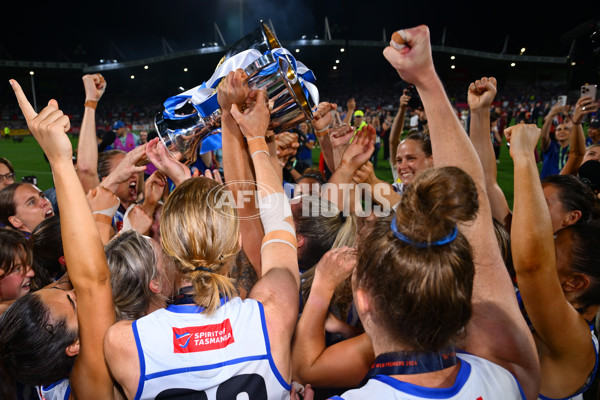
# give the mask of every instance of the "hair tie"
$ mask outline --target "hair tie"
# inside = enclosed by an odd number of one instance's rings
[[[339,217],[343,225],[345,223],[346,219],[346,218],[343,213],[343,211],[339,213]]]
[[[206,267],[202,266],[198,266],[194,268],[194,271],[202,271],[210,273],[212,273],[214,272],[210,269]]]
[[[402,241],[412,246],[419,248],[425,248],[435,246],[441,246],[449,243],[456,239],[458,231],[457,226],[454,226],[453,230],[446,236],[436,241],[432,242],[415,242],[403,234],[398,230],[396,221],[396,217],[394,216],[391,222],[391,229],[395,236]]]

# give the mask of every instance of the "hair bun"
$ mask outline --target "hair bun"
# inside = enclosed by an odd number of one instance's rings
[[[474,219],[479,207],[477,191],[475,184],[471,177],[461,169],[456,167],[430,168],[419,174],[414,181],[405,191],[396,215],[398,230],[415,242],[432,242],[448,235],[458,223]]]

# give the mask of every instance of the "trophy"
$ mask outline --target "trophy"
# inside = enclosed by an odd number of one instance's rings
[[[271,118],[269,128],[277,134],[286,131],[304,121],[313,121],[312,109],[318,102],[318,91],[314,85],[314,75],[301,63],[295,60],[291,53],[282,47],[277,39],[262,21],[261,26],[231,46],[219,63],[210,80],[195,88],[176,96],[169,98],[164,104],[164,109],[155,116],[155,123],[160,139],[171,154],[180,153],[186,164],[194,163],[199,154],[210,150],[205,150],[204,141],[210,142],[220,133],[221,121],[221,112],[217,100],[218,82],[231,71],[241,68],[246,72],[248,87],[252,89],[265,89],[269,101]]]

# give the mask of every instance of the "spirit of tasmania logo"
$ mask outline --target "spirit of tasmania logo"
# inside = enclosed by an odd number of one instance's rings
[[[173,327],[173,337],[174,353],[188,353],[199,352],[224,348],[235,342],[233,335],[232,328],[229,319],[227,319],[219,324],[178,328]]]

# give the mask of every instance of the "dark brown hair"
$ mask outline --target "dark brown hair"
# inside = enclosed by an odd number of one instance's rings
[[[27,238],[20,232],[12,229],[0,228],[0,268],[5,272],[0,274],[0,279],[9,274],[14,270],[16,257],[19,257],[23,267],[31,265],[32,259],[32,251],[31,246]]]
[[[16,191],[19,186],[24,185],[24,183],[18,182],[9,185],[0,191],[0,222],[6,226],[12,228],[12,224],[9,222],[9,217],[16,215],[16,205],[14,201],[14,196]]]

